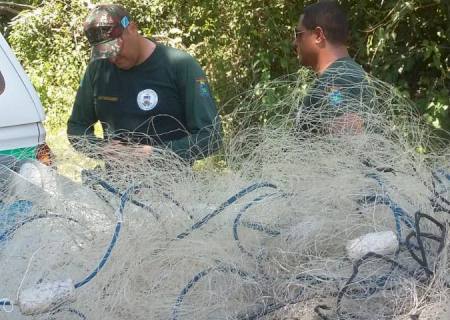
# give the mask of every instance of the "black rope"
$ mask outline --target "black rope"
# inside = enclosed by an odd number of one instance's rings
[[[36,220],[45,219],[55,218],[60,219],[64,219],[74,223],[81,224],[76,219],[55,214],[40,214],[34,216],[28,217],[20,221],[5,231],[1,234],[0,235],[0,243],[9,239],[13,236],[16,231],[26,224],[30,223]]]
[[[443,203],[448,206],[450,206],[450,201],[446,198],[442,196],[442,194],[437,191],[436,180],[439,184],[443,185],[444,184],[442,180],[436,173],[437,172],[432,172],[432,178],[431,182],[432,186],[431,189],[424,181],[424,184],[427,188],[432,194],[433,197],[430,200],[431,203],[434,210],[444,212],[450,214],[450,210],[449,208],[445,208],[442,204],[437,201],[439,201]]]
[[[302,296],[304,289],[302,288],[295,298],[288,300],[290,301],[284,302],[276,302],[266,305],[262,305],[258,307],[256,311],[251,312],[247,312],[236,317],[237,320],[254,320],[268,315],[272,313],[289,305],[292,305],[297,303],[301,301],[302,300]]]
[[[243,278],[253,278],[251,275],[244,271],[238,269],[232,266],[219,265],[219,266],[213,268],[209,268],[200,272],[193,277],[188,283],[181,291],[177,298],[174,306],[172,312],[172,320],[178,319],[179,310],[182,304],[184,299],[188,293],[195,285],[197,283],[203,278],[213,271],[217,271],[237,274]]]
[[[59,309],[55,311],[50,314],[50,318],[47,320],[55,320],[58,318],[54,317],[54,316],[59,313],[66,312],[74,314],[82,320],[86,320],[88,319],[84,314],[77,310],[72,308],[68,308],[66,309]]]
[[[331,308],[329,306],[325,305],[317,305],[314,309],[314,311],[321,320],[331,320],[331,318],[323,313],[322,310],[331,310]]]
[[[447,233],[447,229],[445,225],[434,218],[426,214],[422,213],[418,211],[415,215],[416,225],[416,231],[409,234],[406,239],[407,248],[413,259],[421,266],[428,276],[433,276],[434,272],[430,268],[427,258],[423,241],[423,238],[429,239],[438,242],[439,246],[437,250],[437,257],[439,257],[443,250],[445,246],[445,242]],[[421,230],[420,222],[423,218],[427,219],[439,228],[441,233],[440,236],[428,233],[422,233]],[[414,249],[411,243],[411,239],[414,237],[416,239],[421,256],[421,259],[415,254]]]
[[[412,273],[405,267],[396,261],[392,259],[382,255],[373,252],[369,252],[353,264],[353,272],[351,276],[345,284],[343,288],[340,290],[337,296],[336,307],[336,311],[340,319],[342,314],[341,309],[341,304],[342,300],[348,289],[355,279],[359,273],[359,270],[362,264],[367,260],[371,258],[375,258],[383,260],[391,264],[394,270],[397,268],[403,271],[411,276],[414,276],[414,273]]]
[[[254,199],[249,203],[243,207],[237,215],[233,223],[233,237],[236,242],[237,245],[241,252],[251,257],[254,257],[254,255],[245,249],[241,243],[239,237],[238,231],[238,227],[240,224],[240,220],[246,211],[254,205],[263,200],[273,195],[275,195],[275,193],[270,193],[272,194],[266,194],[258,197]],[[277,235],[281,234],[279,233],[279,231]]]
[[[193,225],[187,230],[177,235],[175,239],[183,239],[190,235],[192,231],[196,230],[200,228],[207,223],[213,218],[224,211],[228,207],[246,195],[258,189],[263,188],[268,188],[277,189],[277,187],[270,183],[260,182],[262,183],[256,183],[245,188],[240,191],[221,204],[219,207],[209,214],[205,216],[199,221]]]
[[[380,259],[392,265],[390,273],[375,283],[377,287],[383,286],[389,278],[389,274],[395,270],[398,269],[421,282],[427,282],[434,273],[429,266],[429,262],[427,258],[423,239],[429,239],[438,242],[439,246],[436,252],[436,256],[438,259],[445,247],[445,243],[448,227],[434,218],[419,211],[415,213],[415,230],[410,233],[406,238],[407,249],[412,257],[426,273],[426,277],[417,277],[416,270],[412,271],[397,261],[390,258],[373,252],[368,253],[354,263],[352,274],[343,287],[338,293],[336,303],[336,313],[339,319],[343,319],[344,315],[342,309],[342,298],[349,292],[349,288],[359,273],[361,265],[367,260],[371,258]],[[421,232],[421,228],[420,223],[422,219],[427,219],[440,229],[440,236],[434,234]],[[314,310],[317,315],[323,320],[331,320],[328,316],[323,313],[323,310],[331,310],[331,308],[325,305],[318,305]],[[411,238],[416,238],[417,242],[417,247],[411,243]],[[369,295],[375,293],[377,288],[369,289]],[[415,253],[417,249],[422,257],[418,257]],[[352,315],[346,314],[345,317],[347,318]],[[450,283],[446,283],[447,287],[450,287]],[[396,259],[398,254],[397,250]]]

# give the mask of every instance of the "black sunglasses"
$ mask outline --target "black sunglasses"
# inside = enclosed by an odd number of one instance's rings
[[[306,30],[298,30],[296,27],[293,31],[294,39],[296,39],[301,35],[304,33],[306,33]]]

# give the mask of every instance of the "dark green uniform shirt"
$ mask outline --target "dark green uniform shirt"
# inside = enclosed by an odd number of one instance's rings
[[[192,160],[206,156],[217,149],[221,143],[220,124],[215,102],[203,71],[194,58],[185,52],[159,44],[157,44],[153,54],[143,63],[128,70],[121,70],[107,60],[99,60],[91,62],[87,69],[77,94],[72,113],[68,122],[68,133],[75,148],[81,140],[75,137],[84,137],[95,143],[101,143],[93,137],[93,126],[97,121],[101,122],[105,138],[111,138],[170,148],[184,159]]]
[[[345,57],[337,60],[326,69],[314,82],[303,100],[297,115],[297,122],[300,129],[309,131],[318,132],[322,131],[329,123],[333,118],[349,112],[356,112],[360,111],[362,104],[367,102],[369,96],[368,87],[367,76],[362,67],[349,57]]]

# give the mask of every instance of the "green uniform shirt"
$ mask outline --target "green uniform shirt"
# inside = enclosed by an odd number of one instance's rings
[[[221,143],[220,124],[215,103],[204,73],[194,58],[185,52],[159,44],[157,44],[153,54],[141,64],[129,70],[121,70],[107,60],[99,60],[91,62],[87,69],[77,94],[72,113],[68,122],[68,133],[74,146],[81,141],[73,136],[88,138],[91,142],[100,143],[93,136],[93,126],[97,121],[101,122],[104,132],[104,138],[113,137],[124,141],[168,147],[185,159],[192,160],[206,156],[217,149]]]
[[[367,102],[368,94],[368,87],[367,76],[362,67],[349,57],[345,57],[337,60],[326,69],[314,82],[303,100],[297,116],[297,121],[301,129],[316,132],[322,130],[324,125],[329,121],[336,117],[349,112],[359,112],[362,103]]]

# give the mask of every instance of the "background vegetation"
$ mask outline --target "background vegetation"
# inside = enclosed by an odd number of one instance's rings
[[[216,96],[221,106],[242,91],[264,85],[269,80],[297,71],[299,67],[291,46],[293,29],[297,22],[303,6],[314,1],[271,0],[124,0],[114,1],[127,7],[145,35],[165,37],[175,46],[182,46],[196,57],[207,71]],[[450,0],[340,0],[348,14],[352,31],[351,54],[368,72],[394,85],[406,96],[413,100],[429,123],[437,128],[450,129],[449,106],[450,77],[449,73],[450,31]],[[89,9],[99,1],[65,0],[25,0],[21,1],[0,1],[0,27],[30,76],[40,95],[48,116],[47,127],[52,130],[58,130],[64,127],[81,77],[87,64],[89,49],[82,32],[83,21]],[[222,113],[232,112],[234,106],[231,102],[222,109]]]

